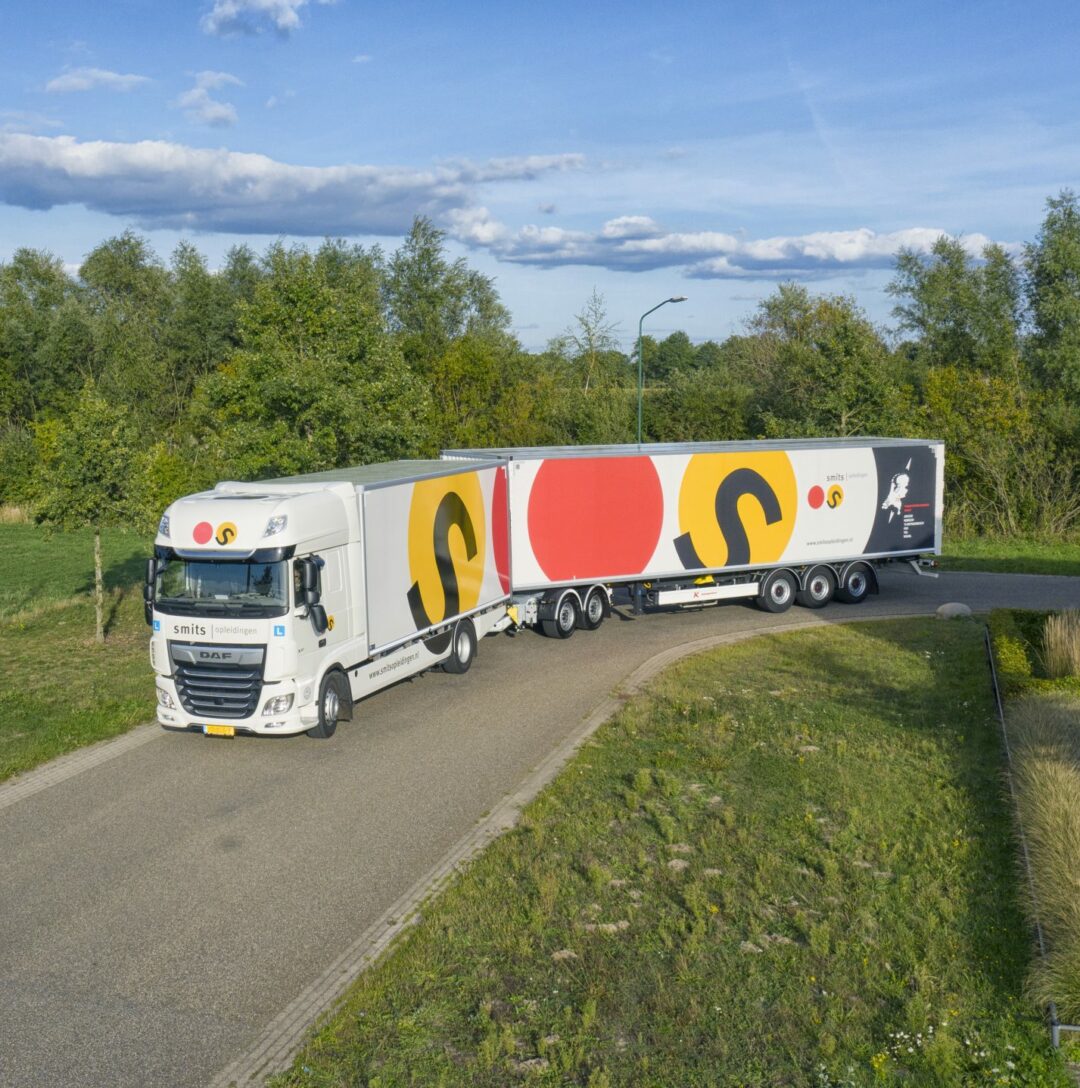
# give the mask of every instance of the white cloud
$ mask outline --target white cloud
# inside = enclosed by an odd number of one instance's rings
[[[364,64],[368,63],[373,59],[370,54],[363,53],[355,55],[352,59],[352,63],[357,64]]]
[[[212,9],[201,19],[201,26],[205,33],[221,36],[236,34],[256,34],[269,27],[281,35],[286,36],[301,26],[300,12],[310,0],[215,0]],[[316,0],[321,4],[332,4],[337,0]]]
[[[601,267],[611,271],[641,271],[677,267],[689,278],[780,278],[891,266],[900,247],[926,254],[945,230],[917,227],[881,234],[865,228],[751,239],[716,231],[667,232],[648,216],[623,216],[605,222],[597,232],[527,225],[514,233],[488,215],[485,209],[469,209],[449,216],[453,236],[465,244],[489,249],[496,257],[507,262],[544,267],[577,265]],[[960,237],[964,250],[977,258],[992,240],[980,233]]]
[[[315,237],[370,235],[394,236],[406,233],[415,215],[427,215],[459,241],[508,263],[545,268],[578,266],[630,272],[677,268],[688,279],[777,279],[891,267],[901,246],[926,254],[945,230],[918,226],[886,232],[860,228],[758,237],[712,229],[669,230],[651,216],[633,214],[614,216],[590,229],[569,229],[549,223],[510,227],[481,202],[497,186],[517,186],[587,167],[582,155],[570,154],[445,163],[426,168],[348,164],[314,167],[285,163],[263,155],[192,147],[163,141],[81,142],[72,137],[0,132],[0,201],[36,210],[70,203],[129,219],[145,229],[164,228]],[[200,72],[192,92],[238,84],[228,73]],[[981,233],[960,236],[964,249],[976,257],[991,240]]]
[[[20,134],[0,134],[0,201],[32,209],[47,209],[57,205],[81,204],[93,210],[129,218],[145,229],[163,228],[308,236],[399,235],[407,232],[415,216],[422,213],[442,223],[461,213],[460,230],[470,232],[478,244],[494,247],[508,244],[508,231],[474,206],[477,184],[529,180],[542,173],[577,168],[580,155],[543,156],[438,166],[430,169],[349,164],[325,167],[305,167],[277,161],[263,155],[193,147],[162,141],[119,142],[79,141],[70,136],[45,137]]]
[[[92,67],[79,67],[66,71],[46,84],[45,91],[53,93],[83,92],[101,88],[123,92],[128,92],[141,85],[150,82],[149,77],[131,74],[123,74]]]
[[[209,92],[230,85],[243,86],[242,81],[229,73],[207,70],[196,74],[194,87],[183,94],[176,100],[176,105],[183,110],[190,119],[214,127],[226,127],[236,124],[238,119],[236,110],[233,105],[214,98]]]

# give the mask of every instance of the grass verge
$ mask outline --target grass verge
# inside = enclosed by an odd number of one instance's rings
[[[0,523],[0,559],[5,575],[0,591],[0,781],[84,745],[122,733],[135,724],[152,719],[154,693],[140,589],[143,559],[150,552],[145,541],[131,534],[105,533],[102,539],[107,591],[106,608],[107,641],[103,647],[94,642],[94,610],[90,595],[93,583],[93,545],[91,532],[47,534],[33,524]]]
[[[1047,954],[1033,962],[1030,978],[1030,993],[1042,1003],[1053,1001],[1063,1022],[1080,1022],[1080,865],[1080,676],[1058,676],[1053,657],[1053,633],[1064,616],[1028,611],[1004,610],[991,613],[990,628],[1001,685],[1006,697],[1006,720],[1012,752],[1017,804],[1029,851],[1032,891],[1028,907],[1030,918],[1042,926]],[[1057,648],[1075,653],[1075,632]]]
[[[1080,576],[1080,541],[1043,541],[1021,538],[1002,540],[988,540],[979,538],[964,540],[951,540],[946,537],[940,564],[943,569],[981,571],[1000,573],[1020,573]]]
[[[0,623],[0,781],[77,748],[115,735],[154,717],[154,689],[141,594],[135,588],[112,592],[105,601],[110,633],[104,647],[94,642],[94,606],[88,598],[61,601]]]
[[[1033,996],[1043,1003],[1054,1001],[1060,1018],[1067,1023],[1080,1023],[1080,898],[1076,895],[1080,879],[1080,718],[1080,700],[1033,694],[1009,706],[1008,721],[1018,805],[1030,855],[1033,887],[1032,914],[1041,923],[1048,955],[1032,964],[1031,987]]]
[[[1035,1010],[1022,995],[1031,942],[1018,899],[1009,816],[1000,791],[1000,759],[979,628],[971,622],[917,621],[864,625],[759,639],[675,666],[599,731],[521,820],[425,910],[423,919],[382,963],[361,978],[336,1013],[312,1039],[278,1086],[529,1085],[1065,1085],[1065,1073]]]

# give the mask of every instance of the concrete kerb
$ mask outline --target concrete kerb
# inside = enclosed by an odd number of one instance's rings
[[[137,726],[120,736],[108,739],[59,757],[40,767],[15,777],[8,781],[0,784],[0,810],[86,771],[109,761],[124,753],[162,736],[164,732],[156,722]]]
[[[509,794],[435,865],[400,897],[274,1019],[246,1051],[209,1082],[208,1088],[257,1088],[266,1078],[287,1068],[314,1025],[332,1012],[356,977],[379,961],[401,935],[419,920],[422,904],[438,893],[455,874],[491,842],[516,825],[524,807],[550,783],[582,745],[631,698],[667,667],[685,658],[719,647],[755,638],[857,622],[872,623],[901,619],[924,618],[935,613],[909,611],[863,619],[855,615],[841,620],[813,618],[776,627],[746,630],[708,637],[669,648],[648,659],[626,677],[613,695],[606,696],[583,721],[579,730],[544,758],[513,793]]]

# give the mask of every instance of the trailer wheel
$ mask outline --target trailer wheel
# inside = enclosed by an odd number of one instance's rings
[[[867,567],[863,564],[855,564],[845,572],[841,583],[836,593],[837,599],[845,603],[856,604],[865,600],[872,588],[871,575]]]
[[[835,594],[837,586],[836,576],[830,568],[822,566],[811,570],[805,581],[805,587],[796,593],[796,600],[798,604],[804,607],[815,609],[821,608],[828,604]]]
[[[453,674],[463,674],[468,671],[476,655],[477,639],[475,628],[471,620],[462,618],[455,627],[449,656],[441,663],[443,671]]]
[[[325,674],[320,685],[318,705],[318,723],[307,731],[307,736],[317,739],[328,739],[335,733],[338,721],[351,718],[351,695],[346,677],[338,669],[332,669]]]
[[[595,630],[600,626],[609,613],[610,607],[607,595],[602,587],[594,587],[589,593],[585,601],[584,607],[578,619],[578,626],[586,630]]]
[[[787,571],[780,570],[772,573],[767,579],[755,602],[760,609],[767,612],[777,614],[787,611],[791,606],[795,598],[796,590],[796,581],[792,574]]]
[[[579,609],[577,599],[573,593],[568,591],[557,602],[553,612],[552,618],[542,620],[541,625],[543,632],[547,637],[565,639],[570,638],[578,624]]]

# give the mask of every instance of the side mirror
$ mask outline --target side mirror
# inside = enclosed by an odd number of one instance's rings
[[[319,581],[319,569],[317,560],[313,558],[305,558],[300,561],[300,596],[303,602],[309,609],[318,605],[320,600]]]
[[[328,628],[328,619],[325,607],[318,603],[310,604],[309,610],[309,614],[316,632],[320,635],[324,634]]]
[[[158,569],[158,562],[156,557],[152,557],[147,560],[145,583],[143,588],[144,606],[144,614],[147,625],[152,625],[152,614],[156,591],[156,580]]]

